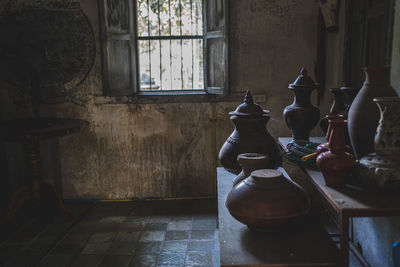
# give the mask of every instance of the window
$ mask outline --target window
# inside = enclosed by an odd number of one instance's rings
[[[103,69],[103,91],[106,96],[121,96],[157,94],[176,92],[183,93],[206,92],[212,94],[226,94],[228,90],[227,20],[228,0],[99,0],[101,28],[102,61]]]

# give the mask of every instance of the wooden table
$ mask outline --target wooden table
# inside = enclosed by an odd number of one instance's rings
[[[339,250],[322,227],[319,218],[309,215],[303,220],[293,225],[292,229],[274,233],[262,233],[249,230],[247,226],[235,220],[229,213],[225,206],[225,201],[228,194],[232,187],[232,179],[236,177],[222,168],[217,168],[218,186],[218,200],[219,226],[221,257],[221,266],[298,266],[338,266],[339,258]],[[288,175],[281,167],[279,170]]]
[[[52,217],[54,213],[61,216],[65,216],[69,213],[65,208],[61,197],[53,185],[45,182],[41,177],[41,161],[39,143],[40,140],[49,138],[66,136],[79,131],[82,125],[88,124],[87,122],[79,119],[57,118],[27,118],[8,121],[0,123],[0,141],[19,141],[24,144],[26,157],[27,166],[31,173],[27,179],[26,183],[14,192],[9,199],[8,208],[4,217],[0,219],[0,224],[4,224],[11,223],[13,219],[24,203],[30,200],[34,205],[42,207],[44,213],[40,216],[48,216]]]
[[[352,217],[377,217],[400,216],[400,195],[395,193],[381,192],[372,192],[353,185],[348,185],[341,189],[334,189],[326,186],[322,173],[318,170],[309,168],[299,167],[299,169],[306,173],[312,183],[323,200],[321,204],[327,209],[334,221],[338,226],[340,233],[341,256],[344,266],[349,266],[349,252],[350,248],[349,231],[349,222]],[[291,138],[279,138],[279,143],[282,148],[286,148],[286,145],[290,142]],[[320,138],[311,140],[314,142],[325,140]]]

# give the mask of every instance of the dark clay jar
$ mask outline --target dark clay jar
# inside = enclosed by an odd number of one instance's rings
[[[285,122],[291,131],[292,135],[294,141],[301,140],[308,141],[310,132],[316,125],[319,121],[320,115],[319,109],[312,105],[310,100],[312,91],[317,88],[317,84],[315,84],[311,78],[307,75],[307,71],[303,68],[300,75],[295,82],[289,85],[289,89],[294,92],[294,103],[284,109],[283,115]]]
[[[242,170],[237,160],[238,155],[244,153],[258,153],[267,155],[269,159],[267,168],[277,168],[282,162],[282,157],[281,152],[276,141],[267,130],[266,125],[270,118],[269,111],[263,110],[256,104],[254,104],[250,93],[249,91],[246,95],[245,102],[239,106],[234,112],[230,112],[231,117],[230,118],[235,126],[235,129],[222,146],[219,154],[219,158],[222,166],[228,171],[235,174],[239,174]]]
[[[231,215],[240,222],[247,225],[250,229],[260,231],[274,231],[280,229],[280,227],[285,226],[296,221],[308,213],[310,206],[310,201],[305,191],[298,185],[289,178],[285,177],[280,171],[272,169],[260,169],[252,172],[250,176],[233,187],[226,200],[226,206]]]

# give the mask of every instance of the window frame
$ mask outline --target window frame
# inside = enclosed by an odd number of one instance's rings
[[[140,91],[140,85],[138,51],[137,20],[137,0],[98,0],[101,55],[102,75],[103,86],[102,90],[103,94],[97,98],[96,102],[100,103],[111,102],[154,102],[160,102],[160,98],[168,102],[181,102],[194,100],[196,102],[208,101],[225,96],[229,93],[229,41],[228,43],[229,0],[202,0],[203,4],[203,69],[204,88],[199,90],[178,90]],[[110,50],[109,46],[112,41],[116,43],[121,42],[128,42],[130,47],[124,52],[129,53],[128,61],[123,61],[129,71],[129,78],[124,77],[129,80],[130,87],[121,89],[113,88],[110,82],[110,71],[111,67],[108,61]],[[209,82],[207,78],[208,68],[207,56],[208,56],[207,38],[221,38],[223,44],[224,50],[221,56],[224,60],[220,63],[223,67],[219,69],[224,81],[224,85],[219,87],[209,86]],[[128,6],[128,10],[120,9],[127,15],[128,27],[127,32],[121,33],[114,33],[107,28],[107,20],[106,13],[107,5],[117,4]],[[211,4],[223,6],[223,20],[222,30],[216,31],[209,31],[207,23],[208,19],[207,8]],[[109,97],[117,98],[110,101]],[[146,101],[140,101],[145,97]],[[221,69],[224,70],[222,74]]]

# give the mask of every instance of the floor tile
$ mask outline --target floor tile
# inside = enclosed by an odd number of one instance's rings
[[[163,245],[162,250],[164,252],[186,252],[187,246],[187,241],[165,241]]]
[[[119,232],[115,234],[114,241],[132,242],[136,242],[138,240],[140,233],[141,232]]]
[[[142,242],[163,241],[165,237],[165,231],[143,231],[140,237],[139,241]]]
[[[69,233],[64,236],[64,237],[61,241],[62,244],[79,244],[88,240],[91,235],[88,233]]]
[[[125,221],[126,217],[127,216],[106,216],[108,217],[104,217],[99,221],[100,225],[102,223],[121,223]]]
[[[132,255],[135,251],[137,244],[136,242],[113,242],[110,246],[106,253],[106,254],[117,255]]]
[[[169,222],[167,228],[168,231],[174,230],[185,231],[191,230],[192,224],[192,220],[173,220]]]
[[[111,244],[111,243],[107,242],[109,243],[90,243],[85,246],[81,254],[104,254],[109,248]]]
[[[124,221],[124,222],[129,223],[143,223],[147,222],[148,216],[127,216]]]
[[[141,231],[144,229],[145,223],[143,222],[125,222],[117,224],[115,230],[118,232],[134,232]]]
[[[160,251],[162,242],[139,242],[136,247],[135,252],[136,254],[147,253],[157,253]]]
[[[213,254],[210,252],[188,252],[188,253],[185,264],[189,266],[213,266]]]
[[[170,217],[166,216],[150,216],[147,218],[147,222],[154,223],[168,223],[170,221]]]
[[[59,244],[51,250],[51,254],[61,254],[65,255],[69,254],[74,255],[78,254],[82,249],[84,245],[83,241],[81,244],[69,244],[61,243]]]
[[[155,267],[156,265],[157,258],[157,254],[137,254],[133,256],[129,265],[131,267]]]
[[[189,232],[187,231],[167,231],[166,235],[165,240],[187,240],[189,237]]]
[[[160,266],[183,266],[185,261],[185,253],[161,253],[158,258],[157,265]]]
[[[102,260],[103,256],[104,255],[79,255],[73,262],[71,265],[71,267],[95,267],[99,266]]]
[[[196,240],[213,240],[214,238],[214,236],[215,230],[193,230],[191,234],[191,239]]]
[[[167,223],[147,223],[144,228],[144,230],[163,230],[163,231],[167,229]]]
[[[113,241],[112,240],[114,236],[114,233],[112,232],[106,232],[104,233],[96,233],[91,236],[89,240],[89,243],[101,243]]]
[[[102,260],[101,264],[99,265],[102,267],[121,267],[128,266],[129,263],[132,256],[130,255],[105,255]]]
[[[190,251],[212,251],[215,249],[214,244],[214,240],[200,241],[202,240],[190,240],[188,244],[188,246],[187,250]]]
[[[208,218],[206,217],[204,218],[200,218],[198,219],[194,218],[192,228],[194,230],[214,230],[216,227],[216,218],[212,217]]]
[[[75,256],[71,254],[69,255],[59,255],[53,254],[55,255],[50,254],[43,259],[38,266],[39,267],[56,267],[54,266],[61,267],[68,266],[70,262],[74,257]]]

